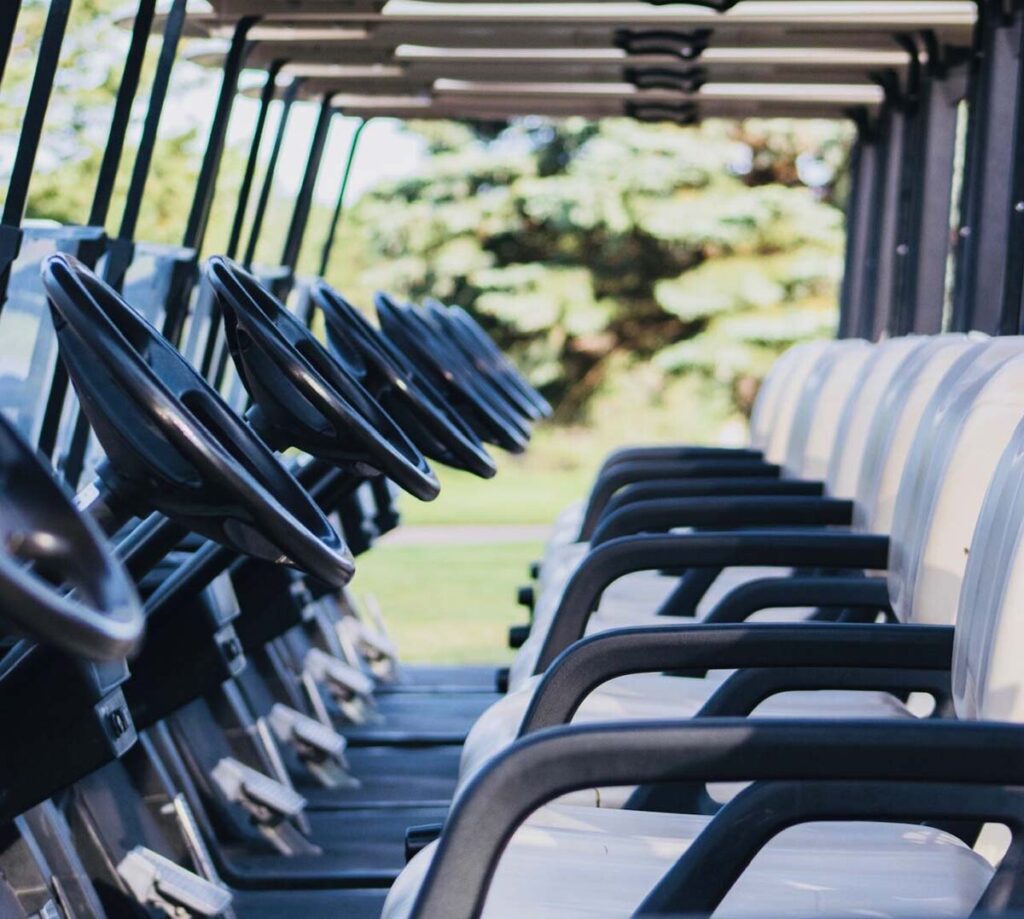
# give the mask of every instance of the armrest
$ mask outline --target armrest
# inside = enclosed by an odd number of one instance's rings
[[[888,538],[882,536],[847,533],[772,531],[630,536],[609,541],[596,548],[585,557],[568,582],[540,653],[535,673],[543,673],[559,653],[583,636],[587,620],[605,588],[620,577],[635,571],[738,566],[881,569],[887,566]]]
[[[787,668],[869,668],[906,671],[950,670],[954,628],[938,626],[817,623],[783,624],[750,624],[690,625],[619,629],[584,638],[563,652],[547,669],[534,694],[520,729],[520,736],[548,727],[568,723],[586,696],[603,683],[626,674],[696,669]]]
[[[644,722],[552,728],[518,741],[488,763],[457,798],[411,913],[419,919],[479,916],[501,853],[519,825],[540,807],[562,795],[584,788],[643,783],[779,780],[805,783],[821,781],[865,782],[968,783],[985,786],[1019,786],[1024,772],[1024,732],[1019,725],[969,722],[838,722],[823,730],[820,722],[709,719],[697,722]],[[858,807],[856,795],[848,794],[831,819]]]
[[[779,693],[803,690],[840,690],[881,691],[893,693],[926,692],[948,699],[951,689],[951,673],[948,665],[933,669],[899,666],[788,666],[747,668],[730,675],[714,692],[694,717],[740,717],[750,715],[761,702]]]
[[[580,532],[580,541],[588,540],[608,501],[621,488],[632,483],[667,478],[747,478],[756,477],[779,478],[781,471],[780,467],[757,460],[707,459],[699,460],[636,462],[620,463],[597,477],[589,495]]]
[[[611,513],[606,513],[598,523],[590,540],[591,548],[618,537],[645,532],[662,532],[681,527],[700,527],[725,528],[732,527],[849,525],[852,521],[853,501],[819,497],[781,496],[727,497],[701,497],[638,501]]]
[[[884,579],[864,577],[795,576],[783,578],[777,577],[756,579],[739,585],[723,597],[702,621],[706,623],[741,622],[758,610],[779,607],[822,607],[887,612],[891,609],[887,583]]]
[[[604,517],[637,501],[671,498],[710,497],[717,495],[767,495],[822,496],[824,492],[824,483],[794,479],[775,479],[761,476],[748,478],[738,477],[714,478],[667,478],[635,483],[622,488],[606,503]]]
[[[751,448],[716,447],[693,445],[655,445],[626,447],[617,449],[608,454],[599,471],[599,475],[614,466],[624,462],[705,459],[747,459],[758,460],[763,459],[763,451]]]
[[[762,848],[785,829],[803,823],[845,820],[885,822],[975,825],[993,821],[1008,825],[1017,841],[1021,834],[1024,812],[1024,793],[1019,787],[1010,788],[999,785],[901,781],[783,781],[755,783],[726,804],[649,894],[637,911],[637,915],[711,915]],[[1007,893],[1007,885],[1021,889],[1017,858],[1010,857],[1000,864],[978,908],[984,908],[991,897]]]

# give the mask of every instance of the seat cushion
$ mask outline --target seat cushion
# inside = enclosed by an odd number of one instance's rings
[[[606,589],[596,610],[587,622],[586,635],[627,626],[671,626],[692,620],[674,617],[662,617],[655,615],[678,584],[678,579],[652,571],[641,571],[627,575],[617,580]],[[544,639],[556,613],[568,574],[560,583],[554,580],[538,598],[529,637],[519,650],[510,670],[509,686],[512,691],[519,689],[533,673]],[[760,578],[785,577],[792,574],[792,569],[779,567],[737,567],[724,569],[708,589],[697,607],[698,619],[703,618],[730,592],[743,584]],[[814,610],[805,607],[763,609],[753,614],[748,621],[804,621]]]
[[[573,719],[574,723],[629,720],[680,719],[694,716],[728,675],[728,671],[713,671],[705,678],[667,676],[659,673],[634,674],[618,678],[603,685],[585,699]],[[764,701],[752,714],[762,717],[851,719],[874,718],[909,718],[914,716],[901,701],[889,693],[845,690],[784,692]],[[519,690],[510,693],[486,710],[473,726],[464,745],[460,765],[460,788],[485,762],[515,739],[541,677],[532,677]],[[592,791],[574,793],[573,800],[605,806],[620,806],[629,790],[618,789],[597,795]]]
[[[936,830],[903,824],[833,822],[796,826],[779,835],[758,854],[714,914],[719,919],[811,919],[815,917],[928,917],[966,916],[976,904],[993,873],[990,864],[953,837]],[[623,917],[634,913],[650,890],[709,822],[708,817],[600,810],[552,804],[538,811],[517,831],[504,854],[491,885],[484,910],[485,919],[566,917]],[[433,843],[411,861],[390,891],[383,915],[387,919],[407,917],[437,847]]]

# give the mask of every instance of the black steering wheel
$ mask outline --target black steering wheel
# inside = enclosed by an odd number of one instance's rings
[[[502,397],[488,389],[489,382],[424,318],[408,305],[401,304],[386,294],[378,292],[373,299],[383,333],[413,365],[433,383],[467,420],[482,439],[513,453],[523,453],[531,435],[528,425],[515,415]]]
[[[425,298],[423,308],[449,335],[470,361],[491,378],[495,385],[517,410],[533,421],[550,416],[550,406],[523,377],[474,318],[462,308],[446,305],[433,298]]]
[[[191,530],[245,554],[293,566],[337,587],[347,583],[355,572],[351,554],[314,501],[267,447],[158,331],[85,266],[65,254],[46,258],[41,270],[62,357],[85,412],[108,456],[98,474],[115,495],[140,515],[155,509]]]
[[[248,272],[223,256],[209,258],[204,270],[222,310],[227,344],[244,384],[256,406],[249,419],[277,447],[296,447],[310,454],[364,474],[382,473],[420,500],[430,501],[440,492],[440,484],[420,451],[358,381],[351,377],[309,330]]]
[[[430,395],[390,344],[351,303],[324,281],[316,280],[309,291],[312,301],[321,311],[325,320],[328,343],[335,359],[371,393],[374,398],[400,425],[425,455],[448,466],[468,471],[482,478],[491,478],[497,472],[494,462],[477,436],[456,414],[447,412]]]
[[[137,647],[143,632],[144,616],[134,587],[94,520],[78,511],[72,500],[7,419],[0,413],[0,615],[20,632],[63,651],[95,660],[111,660],[127,656]]]
[[[527,379],[497,345],[489,334],[472,314],[459,305],[449,304],[446,309],[450,319],[465,329],[472,339],[478,342],[482,349],[492,354],[496,365],[504,369],[507,375],[538,409],[542,417],[549,418],[553,415],[553,407]]]

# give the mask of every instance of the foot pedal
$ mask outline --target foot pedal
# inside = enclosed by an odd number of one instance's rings
[[[230,891],[195,874],[154,851],[138,845],[128,852],[117,867],[117,872],[140,904],[157,907],[173,919],[185,919],[196,916],[213,917],[222,915],[231,905],[232,895]]]
[[[267,720],[278,740],[292,746],[303,763],[325,787],[358,787],[360,783],[349,771],[345,753],[347,743],[344,737],[315,719],[277,702],[272,708]]]
[[[211,775],[227,799],[244,807],[259,824],[272,826],[302,813],[306,804],[305,799],[291,788],[232,758],[227,757],[220,760]]]
[[[495,686],[497,693],[506,694],[509,688],[510,672],[510,668],[505,667],[497,670],[495,678]]]
[[[333,698],[347,719],[355,724],[363,724],[371,719],[375,707],[372,696],[374,685],[373,681],[358,669],[349,665],[317,648],[312,648],[307,652],[304,662],[304,670],[315,683],[327,686]]]
[[[533,585],[525,585],[519,587],[517,591],[517,603],[533,612],[536,599]]]
[[[508,646],[512,649],[520,649],[526,642],[530,633],[530,625],[517,625],[509,627],[508,638]]]
[[[393,681],[397,672],[397,649],[387,636],[368,626],[353,616],[345,616],[336,621],[335,628],[343,645],[348,641],[368,664],[378,678]]]
[[[405,839],[405,850],[406,862],[411,860],[418,853],[440,837],[443,829],[443,824],[437,823],[410,827],[406,830]]]
[[[225,757],[212,769],[211,776],[229,802],[239,805],[246,811],[255,827],[280,853],[289,856],[322,854],[322,850],[308,839],[300,830],[306,800],[292,788],[230,757]]]

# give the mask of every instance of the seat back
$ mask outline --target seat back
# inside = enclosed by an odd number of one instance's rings
[[[827,472],[830,458],[834,448],[842,409],[865,363],[875,348],[863,339],[847,339],[836,342],[818,357],[803,384],[787,443],[784,464],[787,475],[814,480],[823,479]]]
[[[956,362],[964,358],[963,368],[970,363],[965,354],[978,351],[984,342],[957,333],[931,337],[894,375],[871,421],[865,453],[858,476],[855,506],[854,523],[857,528],[887,535],[892,529],[896,497],[909,452],[925,410],[940,383]]]
[[[791,431],[805,384],[819,357],[841,344],[834,340],[821,340],[809,343],[794,350],[791,363],[780,379],[773,415],[764,444],[755,444],[764,450],[765,458],[772,463],[784,462]]]
[[[811,342],[804,342],[788,348],[772,365],[763,379],[753,404],[749,423],[750,431],[750,442],[753,447],[763,449],[767,446],[780,403],[790,377],[802,353],[817,343]]]
[[[952,624],[955,620],[969,549],[984,496],[999,458],[1024,413],[1024,336],[993,339],[957,374],[957,365],[946,375],[926,409],[909,455],[899,491],[890,545],[889,570],[890,601],[898,618],[936,624]]]
[[[1024,685],[1021,662],[1024,651],[1024,422],[1018,424],[999,459],[984,499],[969,553],[957,617],[952,676],[954,704],[958,718],[1024,722]]]
[[[872,422],[895,376],[931,340],[926,336],[902,336],[878,343],[864,363],[840,414],[836,439],[837,448],[832,451],[826,476],[826,490],[829,495],[842,498],[853,498],[856,494],[860,470],[871,444]]]

